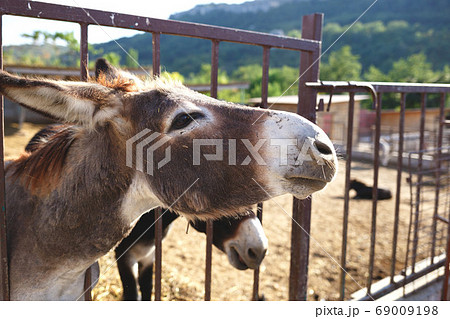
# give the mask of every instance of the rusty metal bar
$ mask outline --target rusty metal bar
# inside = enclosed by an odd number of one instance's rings
[[[160,74],[160,34],[158,33],[152,33],[152,54],[153,54],[152,58],[153,66],[152,65],[153,71],[153,75],[155,76],[159,76]]]
[[[155,271],[154,300],[157,301],[161,301],[162,293],[162,227],[162,208],[157,208],[155,211],[155,260],[154,267]],[[152,33],[152,62],[153,76],[160,76],[160,33]]]
[[[436,236],[437,222],[439,214],[439,200],[441,184],[441,165],[443,137],[443,133],[445,120],[445,93],[442,93],[441,95],[439,117],[438,134],[437,147],[436,170],[435,175],[436,179],[435,196],[434,211],[434,215],[432,227],[432,235],[431,258],[432,262],[434,262],[435,253],[436,245]]]
[[[160,206],[154,210],[155,212],[155,261],[154,265],[155,273],[155,282],[154,301],[161,301],[161,297],[162,295],[161,291],[162,285],[161,281],[162,279],[162,239],[163,225],[162,220],[163,210]]]
[[[306,300],[307,296],[307,285],[309,258],[309,251],[311,219],[311,198],[300,200],[294,198],[293,203],[291,245],[290,276],[289,283],[289,300]],[[317,93],[305,86],[306,82],[317,81],[319,77],[320,46],[318,51],[312,52],[302,52],[300,58],[300,72],[297,113],[314,122],[316,118],[316,99]],[[313,15],[304,16],[302,22],[302,38],[307,39],[321,40],[323,16],[322,14],[311,14]]]
[[[417,254],[417,250],[419,237],[418,235],[420,207],[421,195],[421,190],[423,174],[422,170],[423,162],[423,153],[425,142],[425,122],[426,110],[427,96],[423,93],[421,96],[421,107],[420,130],[420,137],[418,158],[417,179],[416,198],[415,209],[414,218],[415,216],[414,226],[412,262],[412,273],[416,272],[415,271],[415,267]]]
[[[447,301],[448,299],[448,287],[450,268],[450,223],[448,223],[447,228],[447,242],[446,253],[445,266],[444,275],[443,286],[441,296],[441,301]]]
[[[402,92],[401,97],[399,127],[398,155],[397,160],[397,170],[396,193],[395,203],[394,224],[393,237],[392,250],[391,267],[390,282],[393,283],[394,281],[396,261],[397,247],[398,236],[399,220],[400,205],[401,195],[401,186],[403,163],[403,158],[404,136],[405,119],[406,99],[406,94]]]
[[[219,66],[218,68],[219,62],[219,46],[220,42],[216,40],[212,41],[212,46],[211,67],[211,78],[210,91],[211,97],[216,98],[217,98],[218,86],[218,72]]]
[[[375,300],[399,288],[403,287],[417,279],[424,276],[441,267],[445,265],[445,259],[442,260],[434,264],[432,264],[423,269],[408,276],[398,281],[388,285],[377,291],[363,297],[358,301],[370,301]]]
[[[209,220],[209,221],[206,222],[206,239],[207,237],[206,246],[206,255],[205,260],[206,258],[205,264],[206,262],[205,269],[205,291],[204,300],[206,301],[210,301],[211,299],[211,292],[212,270],[212,254],[213,232],[213,222]]]
[[[162,208],[157,208],[155,211],[155,262],[154,266],[155,272],[155,282],[154,301],[161,301],[162,293],[162,227]],[[152,67],[154,76],[160,76],[160,34],[154,32],[152,35]]]
[[[270,47],[264,46],[263,49],[262,77],[261,86],[261,108],[267,108],[268,104],[267,102],[268,98],[269,71],[270,59]],[[259,292],[259,287],[260,271],[259,267],[254,270],[253,279],[253,289],[252,300],[257,301],[260,299]],[[263,212],[263,203],[257,203],[257,216],[262,224]]]
[[[85,274],[84,287],[84,300],[87,301],[92,301],[92,266],[91,266],[86,270]]]
[[[80,77],[81,81],[87,81],[89,76],[88,63],[88,25],[81,23],[80,26]],[[90,266],[86,271],[85,275],[85,279],[84,286],[85,287],[84,298],[85,301],[92,301],[92,270]]]
[[[254,301],[258,301],[260,300],[259,291],[259,283],[260,273],[259,266],[258,268],[254,270],[253,279],[253,287],[252,300]],[[258,203],[257,206],[257,216],[261,223],[262,225],[263,211],[263,203]]]
[[[381,133],[381,120],[382,98],[382,94],[378,93],[376,109],[376,125],[375,130],[374,153],[373,191],[372,194],[372,211],[371,234],[370,246],[369,261],[369,267],[367,285],[367,294],[370,295],[371,293],[371,287],[373,279],[374,259],[375,255],[376,233],[377,206],[378,186],[379,160],[380,139]]]
[[[206,241],[205,282],[205,293],[204,300],[207,301],[211,300],[212,263],[212,254],[213,232],[213,221],[207,221],[206,232],[207,241]],[[219,41],[214,40],[212,41],[211,56],[211,76],[210,93],[212,98],[217,98],[218,88],[218,80],[219,58]]]
[[[347,133],[346,152],[345,191],[344,196],[343,226],[341,255],[340,292],[340,300],[345,300],[345,286],[346,266],[347,244],[348,227],[349,205],[350,185],[351,169],[352,155],[353,133],[354,111],[354,101],[355,93],[351,92],[349,95],[350,99],[349,100],[348,125]]]
[[[317,41],[306,39],[295,39],[288,37],[265,34],[257,32],[241,30],[236,33],[236,29],[212,26],[202,24],[159,19],[88,9],[44,3],[43,2],[19,0],[2,0],[0,3],[0,12],[7,14],[72,22],[95,24],[102,26],[116,27],[154,33],[159,33],[190,37],[239,43],[262,46],[270,46],[283,49],[308,51],[312,52],[318,50],[320,43]]]
[[[375,82],[353,81],[350,82],[346,81],[321,81],[314,83],[308,83],[308,86],[314,87],[315,86],[334,86],[334,93],[344,93],[349,92],[348,88],[349,84],[356,87],[365,87],[370,86],[378,93],[443,93],[450,92],[450,84],[432,83],[408,83],[386,82]]]
[[[88,49],[88,25],[84,23],[81,23],[80,26],[81,35],[80,40],[80,64],[81,80],[83,81],[87,81],[89,76],[89,70]]]
[[[265,46],[264,48],[263,46],[263,56],[262,73],[261,94],[261,105],[263,108],[267,108],[268,104],[267,102],[268,98],[269,72],[270,60],[270,47]]]
[[[407,242],[405,258],[405,264],[404,269],[407,269],[409,261],[411,238],[411,234],[413,222],[413,188],[412,180],[413,180],[412,174],[411,163],[411,155],[412,153],[410,151],[408,158],[409,176],[409,180],[411,181],[409,189],[410,191],[410,214],[408,230],[407,237]],[[403,293],[405,293],[405,284],[403,287]],[[406,272],[404,274],[406,277]]]
[[[0,131],[1,135],[0,148],[0,203],[1,207],[0,216],[0,300],[6,301],[10,300],[9,285],[9,274],[7,246],[6,219],[6,207],[5,184],[4,157],[4,100],[2,95],[0,98]],[[3,29],[2,20],[3,15],[0,13],[0,69],[3,70],[3,54],[2,33]]]

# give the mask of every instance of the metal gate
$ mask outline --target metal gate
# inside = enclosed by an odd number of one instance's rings
[[[316,100],[318,92],[339,93],[350,93],[345,152],[345,181],[343,213],[340,285],[336,287],[342,300],[347,299],[346,288],[347,237],[349,221],[349,188],[353,150],[354,98],[357,92],[368,92],[372,93],[376,114],[373,156],[373,194],[371,220],[370,245],[367,284],[364,300],[376,299],[444,265],[445,260],[434,261],[424,269],[404,275],[399,281],[396,272],[400,203],[402,199],[401,184],[403,170],[406,168],[403,157],[406,98],[406,94],[417,93],[422,94],[420,133],[420,144],[422,151],[425,140],[425,114],[427,102],[427,94],[436,93],[441,95],[438,136],[436,148],[442,149],[444,137],[446,93],[450,93],[450,85],[426,84],[348,82],[318,82],[323,14],[315,14],[304,16],[302,22],[302,39],[297,39],[261,33],[183,22],[163,20],[117,13],[20,0],[0,0],[0,26],[2,15],[14,15],[79,23],[81,38],[80,46],[81,62],[80,74],[83,80],[87,80],[88,50],[88,25],[95,25],[138,30],[152,34],[153,60],[153,75],[160,74],[160,36],[164,34],[205,39],[211,41],[211,78],[210,91],[212,97],[217,97],[220,42],[231,42],[257,46],[262,49],[262,81],[261,86],[262,106],[267,108],[270,53],[272,48],[297,51],[300,59],[297,112],[312,121],[316,120]],[[394,220],[392,231],[392,253],[389,284],[381,290],[372,290],[375,258],[377,211],[377,191],[380,160],[381,112],[384,93],[397,93],[401,95],[400,119],[398,124],[399,136],[396,166],[396,180]],[[307,292],[312,202],[310,198],[305,200],[293,199],[289,292],[289,300],[306,300]],[[2,209],[0,216],[0,285],[0,295],[2,300],[9,300],[8,264],[6,238],[6,215],[4,174],[3,117],[0,121],[2,136],[0,147],[0,202]],[[161,300],[161,296],[162,222],[156,222],[155,300]],[[205,300],[211,300],[211,284],[212,224],[208,223],[207,231],[206,259],[205,272]],[[254,276],[252,299],[258,301],[259,289],[259,271],[255,269]],[[258,217],[262,220],[263,204],[258,204]],[[439,206],[439,193],[435,200]],[[0,49],[2,44],[0,31]],[[3,116],[3,100],[1,104]]]
[[[315,121],[315,91],[304,89],[304,82],[318,80],[319,59],[321,47],[322,14],[315,14],[303,17],[302,26],[302,39],[297,39],[234,29],[182,22],[156,19],[131,15],[21,0],[0,0],[0,23],[2,15],[13,15],[78,23],[80,27],[81,80],[86,80],[88,76],[88,25],[94,25],[124,28],[152,33],[153,59],[153,75],[160,74],[160,35],[165,34],[211,40],[211,77],[210,92],[212,97],[217,97],[219,60],[219,48],[221,42],[231,42],[252,45],[261,47],[263,53],[262,66],[262,106],[267,107],[270,53],[271,48],[298,51],[300,60],[299,103],[298,110],[305,118]],[[309,237],[296,224],[300,224],[309,234],[311,200],[294,200],[293,216],[289,299],[296,300],[306,299]],[[5,204],[3,121],[2,117],[1,122],[2,139],[0,150],[1,165],[0,176],[0,202],[2,206],[0,217],[1,243],[1,296],[3,300],[9,300],[8,269],[5,213],[7,208]],[[156,225],[155,299],[161,300],[161,266],[162,252],[161,247],[162,227],[161,218]],[[207,234],[205,281],[205,300],[211,300],[211,265],[212,243],[212,223],[208,223]],[[254,273],[253,299],[258,299],[259,270]],[[262,219],[262,204],[259,204],[258,215]],[[0,34],[0,48],[2,46]]]

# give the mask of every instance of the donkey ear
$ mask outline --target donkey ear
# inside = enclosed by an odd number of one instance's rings
[[[100,58],[96,60],[95,69],[95,80],[96,78],[97,82],[102,75],[106,78],[107,81],[112,81],[120,76],[120,71],[109,63],[106,59],[102,58]]]
[[[29,79],[11,75],[6,72],[0,71],[0,93],[4,95],[11,100],[16,102],[32,110],[45,115],[61,122],[70,123],[76,123],[83,126],[91,127],[102,122],[104,122],[118,114],[122,102],[118,95],[112,94],[114,90],[105,87],[94,83],[41,80]]]
[[[120,88],[121,84],[126,84],[126,91],[141,91],[144,87],[144,82],[134,75],[126,71],[117,68],[110,64],[107,60],[103,58],[99,58],[96,62],[95,67],[95,78],[98,83],[103,85],[107,87],[116,88]]]

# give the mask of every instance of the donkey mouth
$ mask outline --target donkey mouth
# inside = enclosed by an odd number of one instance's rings
[[[249,268],[243,259],[234,247],[230,247],[228,254],[228,257],[230,262],[233,267],[239,270],[245,270]]]
[[[327,185],[328,181],[322,179],[318,179],[299,177],[286,177],[286,179],[289,183],[293,185],[306,186],[312,189],[319,190],[323,189],[326,185]]]
[[[300,200],[305,199],[312,194],[323,189],[327,186],[328,182],[322,179],[318,179],[299,177],[286,177],[284,184],[284,191],[291,194]]]

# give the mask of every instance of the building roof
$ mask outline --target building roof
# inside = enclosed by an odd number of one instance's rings
[[[298,95],[286,95],[288,96],[274,97],[268,97],[268,105],[297,105],[298,101]],[[332,96],[332,104],[349,102],[349,94],[341,95],[336,95],[338,94]],[[326,94],[318,94],[317,97],[317,105],[322,98],[324,103],[328,104],[330,96]],[[371,99],[369,95],[355,95],[355,101],[359,101]],[[254,104],[261,103],[261,98],[251,98],[248,103]]]

